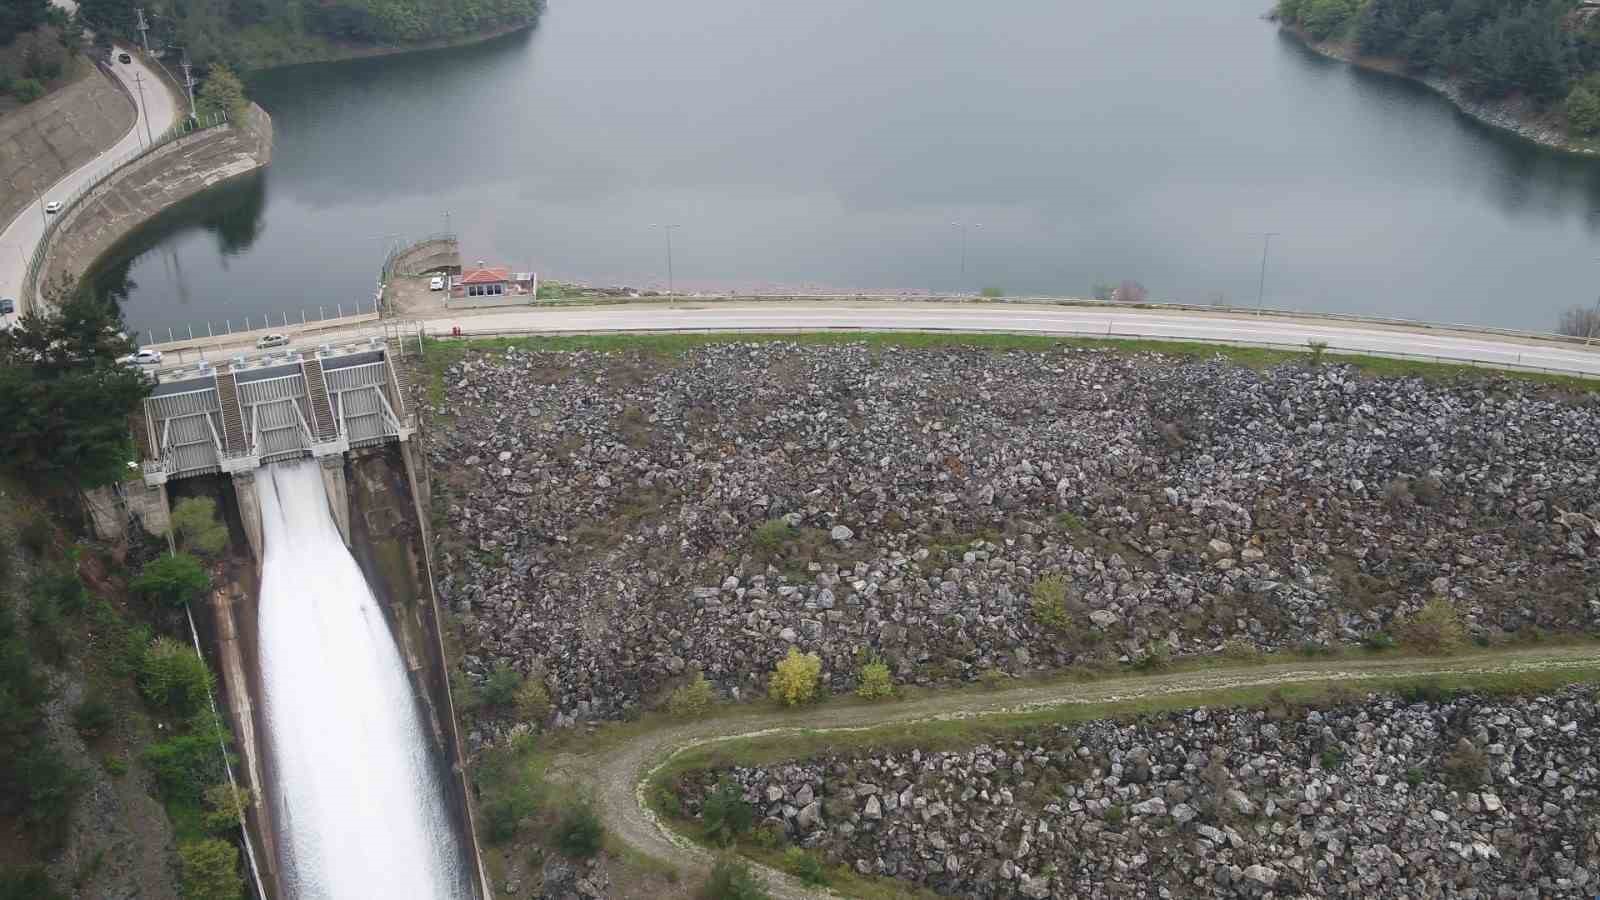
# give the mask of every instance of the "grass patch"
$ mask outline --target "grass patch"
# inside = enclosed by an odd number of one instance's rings
[[[428,376],[429,400],[435,407],[444,404],[444,371],[471,352],[503,352],[507,350],[627,352],[671,356],[709,345],[732,343],[794,343],[808,346],[858,344],[887,349],[945,349],[960,348],[999,351],[1046,351],[1068,348],[1125,354],[1154,353],[1186,361],[1208,360],[1220,357],[1249,368],[1264,369],[1286,364],[1308,365],[1315,361],[1351,365],[1366,375],[1385,378],[1420,377],[1433,381],[1502,376],[1582,392],[1600,390],[1600,380],[1568,375],[1502,370],[1463,364],[1436,363],[1352,354],[1323,357],[1324,350],[1295,351],[1182,341],[1092,338],[1003,333],[856,332],[813,331],[795,334],[753,333],[656,333],[596,334],[463,339],[429,338],[424,340],[423,367]]]

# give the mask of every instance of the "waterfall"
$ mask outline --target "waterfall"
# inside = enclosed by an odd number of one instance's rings
[[[285,895],[296,900],[363,898],[468,898],[473,896],[457,837],[446,808],[445,789],[401,656],[373,593],[334,525],[317,463],[299,462],[267,466],[258,478],[265,545],[259,611],[259,641],[264,719],[273,765],[280,866]]]

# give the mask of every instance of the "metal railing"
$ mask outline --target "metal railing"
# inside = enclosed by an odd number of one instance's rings
[[[387,283],[394,273],[395,262],[402,256],[425,244],[436,241],[458,241],[457,233],[445,231],[433,233],[409,240],[403,243],[397,239],[390,247],[380,268],[380,283]]]
[[[225,110],[200,116],[198,120],[186,118],[157,136],[149,143],[139,149],[122,155],[104,165],[86,182],[61,201],[62,207],[49,218],[28,262],[20,292],[21,310],[28,310],[38,295],[37,283],[54,235],[75,210],[79,203],[118,171],[169,144],[191,135],[213,128],[227,125],[230,117]]]

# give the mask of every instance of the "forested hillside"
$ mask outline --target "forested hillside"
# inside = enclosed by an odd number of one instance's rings
[[[1573,134],[1585,135],[1600,132],[1600,24],[1600,8],[1587,8],[1575,0],[1290,0],[1279,0],[1277,12],[1282,21],[1300,27],[1315,41],[1343,40],[1362,56],[1397,60],[1413,74],[1445,76],[1457,80],[1473,98],[1492,99],[1516,94],[1531,98],[1546,107],[1566,109]]]
[[[134,8],[141,5],[150,23],[151,48],[182,47],[201,66],[220,60],[240,70],[335,56],[341,50],[399,46],[457,38],[533,22],[542,10],[545,0],[147,0],[81,0],[80,12],[91,27],[105,27],[130,40],[137,40]]]

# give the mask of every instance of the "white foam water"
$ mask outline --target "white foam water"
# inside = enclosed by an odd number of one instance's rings
[[[320,472],[313,461],[270,465],[257,476],[265,544],[258,624],[264,716],[275,769],[280,868],[285,895],[299,900],[470,898],[472,894],[419,708],[391,632],[371,590],[333,522]]]

